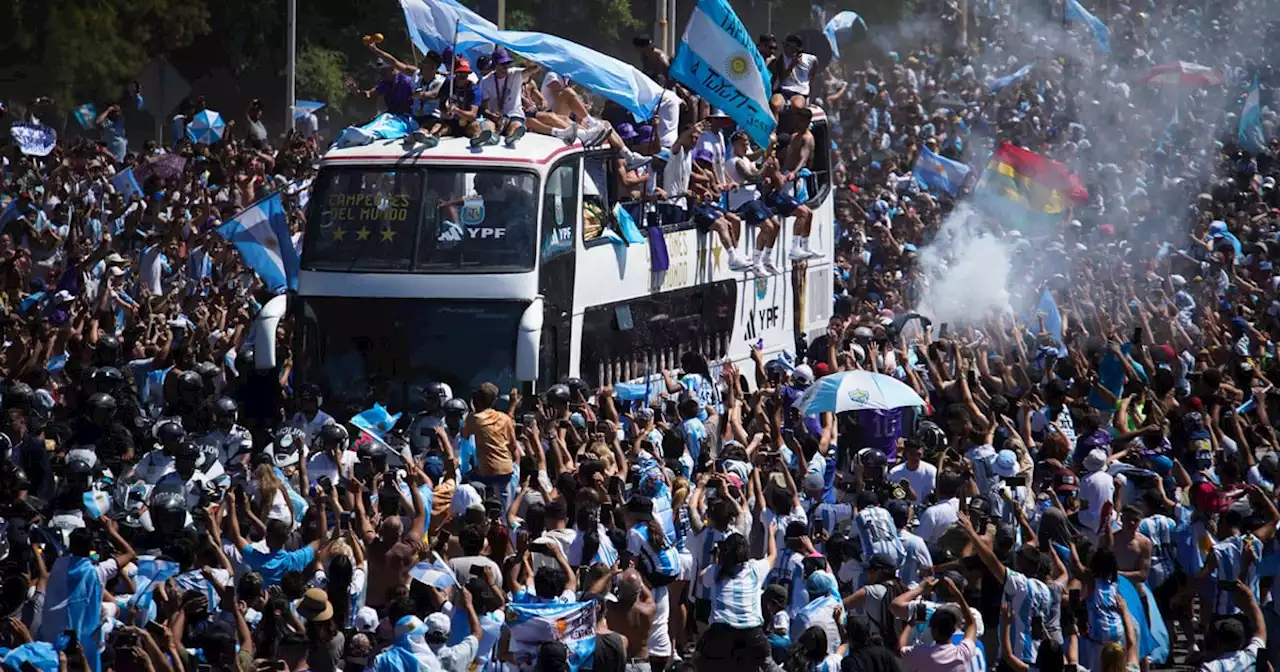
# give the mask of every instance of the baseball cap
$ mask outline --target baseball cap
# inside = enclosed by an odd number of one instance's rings
[[[895,569],[899,566],[890,555],[883,553],[877,553],[872,556],[868,565],[868,569],[877,569],[888,570]]]
[[[798,384],[806,385],[813,382],[814,376],[812,368],[807,365],[802,364],[794,369],[792,373],[792,380]]]
[[[825,484],[823,474],[816,472],[808,472],[803,479],[803,490],[807,493],[821,493],[825,488]]]
[[[451,629],[451,622],[449,617],[438,611],[427,616],[425,621],[427,634],[432,635],[448,636]]]
[[[1011,450],[1000,450],[993,464],[993,470],[995,474],[1005,478],[1010,478],[1015,476],[1018,471],[1018,461],[1015,453]]]
[[[378,629],[379,621],[376,610],[371,607],[366,606],[358,610],[354,618],[354,627],[357,632],[373,633]]]
[[[1062,468],[1054,475],[1053,482],[1053,489],[1058,492],[1073,492],[1077,490],[1079,485],[1079,480],[1074,472],[1066,468]]]

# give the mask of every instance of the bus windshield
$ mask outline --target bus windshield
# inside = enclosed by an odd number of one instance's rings
[[[504,393],[515,384],[515,347],[519,321],[526,304],[519,302],[491,302],[382,298],[298,297],[296,349],[300,375],[308,382],[319,383],[337,404],[365,407],[375,399],[394,408],[408,408],[420,399],[423,387],[429,382],[446,382],[456,395],[465,395],[485,381],[495,383]]]
[[[517,272],[533,270],[537,236],[537,175],[515,170],[427,166],[403,168],[325,168],[315,182],[301,264],[303,269],[321,271],[446,273],[453,272]]]

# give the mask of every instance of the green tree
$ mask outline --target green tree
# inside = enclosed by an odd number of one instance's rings
[[[0,19],[7,27],[0,37],[0,62],[6,63],[11,95],[53,95],[65,109],[84,99],[111,101],[119,99],[126,85],[153,56],[183,47],[208,30],[209,12],[204,0],[44,0],[10,1],[0,11]]]
[[[300,98],[312,98],[324,102],[336,112],[340,111],[348,93],[344,80],[347,72],[347,57],[343,52],[315,45],[307,44],[302,47],[297,57],[297,93]]]

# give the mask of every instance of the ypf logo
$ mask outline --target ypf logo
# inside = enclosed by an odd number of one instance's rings
[[[859,404],[866,403],[870,396],[868,391],[860,389],[856,389],[849,392],[849,398],[855,403]]]

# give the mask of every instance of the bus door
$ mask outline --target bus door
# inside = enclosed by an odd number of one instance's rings
[[[537,389],[544,390],[568,375],[569,367],[576,257],[576,238],[581,218],[581,155],[575,155],[554,165],[546,179],[542,202],[542,218],[539,257],[539,286],[544,308]]]

